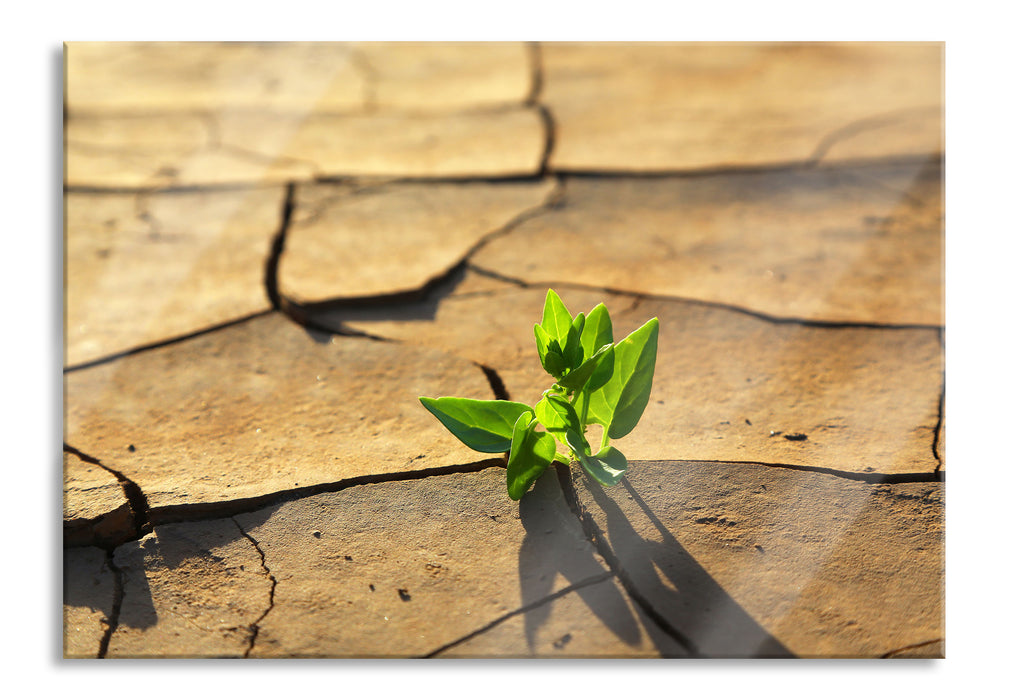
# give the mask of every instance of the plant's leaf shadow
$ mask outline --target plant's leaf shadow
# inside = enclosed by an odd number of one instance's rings
[[[621,570],[621,576],[639,596],[643,597],[661,618],[695,645],[699,656],[726,658],[791,658],[795,655],[765,629],[721,587],[673,536],[625,477],[622,486],[629,498],[648,518],[660,533],[661,541],[653,541],[643,538],[611,496],[615,489],[608,492],[590,478],[579,474],[580,483],[588,489],[606,518],[605,539]]]

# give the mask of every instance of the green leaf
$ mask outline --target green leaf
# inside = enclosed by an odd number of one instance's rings
[[[610,345],[608,352],[602,353],[597,365],[589,379],[585,384],[582,390],[584,392],[594,392],[607,383],[612,376],[615,363],[615,353]]]
[[[541,410],[545,419],[540,419],[544,426],[549,430],[561,432],[569,430],[574,430],[580,433],[583,432],[580,427],[578,417],[574,409],[565,397],[549,394],[540,403],[545,404]],[[538,409],[541,404],[537,404]]]
[[[617,484],[627,471],[627,461],[625,456],[616,448],[612,446],[603,447],[597,455],[581,455],[576,451],[580,462],[587,473],[605,486],[612,486]]]
[[[610,344],[602,348],[596,353],[558,381],[561,386],[571,390],[580,391],[589,379],[593,376],[598,365],[603,361],[608,364],[610,374],[604,377],[600,377],[601,381],[597,380],[599,387],[607,381],[612,373],[613,361],[613,349]]]
[[[612,323],[606,306],[601,303],[590,311],[586,317],[581,336],[581,343],[584,349],[586,357],[591,357],[602,347],[613,342]]]
[[[532,413],[533,408],[518,402],[495,400],[480,400],[451,397],[438,398],[420,397],[421,403],[451,432],[467,446],[477,451],[489,453],[502,453],[508,450],[513,437],[513,429],[516,422],[523,414]]]
[[[584,436],[572,430],[568,430],[565,436],[566,441],[587,473],[605,486],[613,486],[622,478],[627,469],[627,462],[625,457],[619,450],[612,446],[603,447],[596,455],[589,455],[589,446]]]
[[[531,414],[521,414],[515,423],[511,441],[506,477],[509,496],[514,500],[519,500],[538,477],[542,474],[553,459],[556,452],[556,443],[554,438],[546,433],[541,433],[534,430],[536,421]]]
[[[574,451],[580,462],[584,463],[589,458],[590,446],[584,434],[578,429],[569,427],[565,432],[565,443]]]
[[[575,403],[575,410],[581,412],[587,393],[589,403],[586,422],[600,424],[607,428],[607,435],[614,440],[624,437],[635,427],[646,406],[650,394],[657,351],[658,331],[658,320],[653,318],[614,346],[614,366],[610,380],[591,393],[583,392]]]
[[[554,377],[558,379],[563,375],[566,368],[563,356],[551,350],[546,353],[543,364],[546,371]]]
[[[538,353],[542,364],[546,369],[546,364],[545,357],[550,348],[549,347],[551,338],[539,323],[534,324],[534,332]]]
[[[566,337],[572,322],[572,316],[557,294],[552,289],[548,289],[546,296],[543,313],[542,326],[549,336],[559,340]]]
[[[584,313],[579,313],[575,318],[569,328],[565,340],[563,350],[563,357],[566,370],[572,370],[581,365],[585,356],[580,339],[583,326],[584,328],[585,318]]]
[[[536,418],[544,427],[548,432],[558,432],[563,433],[568,427],[563,416],[558,411],[550,402],[546,396],[534,406],[534,414]]]

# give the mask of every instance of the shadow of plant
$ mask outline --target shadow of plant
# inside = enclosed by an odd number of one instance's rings
[[[617,489],[623,489],[660,534],[660,541],[645,539],[635,528],[623,510],[606,491],[592,479],[578,473],[571,475],[594,499],[606,519],[605,528],[600,528],[589,513],[582,512],[583,519],[596,534],[615,566],[621,579],[635,598],[651,608],[653,616],[658,616],[675,634],[688,640],[698,656],[730,658],[792,658],[793,654],[745,611],[705,570],[674,537],[640,496],[626,476]]]
[[[587,539],[581,526],[567,506],[555,472],[551,470],[539,479],[519,503],[519,516],[526,533],[519,552],[519,569],[523,606],[531,606],[524,614],[524,631],[528,655],[536,655],[538,632],[550,618],[554,600],[535,605],[554,593],[556,578],[561,577],[576,588],[567,595],[576,594],[595,616],[615,635],[628,646],[639,647],[645,642],[642,630],[649,635],[655,648],[664,656],[684,656],[684,650],[664,635],[654,633],[652,627],[639,623],[640,613],[631,608],[608,569],[597,558],[595,549]],[[579,585],[588,580],[590,585]]]

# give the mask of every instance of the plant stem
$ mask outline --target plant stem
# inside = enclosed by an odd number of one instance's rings
[[[585,397],[583,402],[581,415],[579,417],[582,430],[584,435],[587,431],[587,416],[590,396],[592,392],[585,392]]]

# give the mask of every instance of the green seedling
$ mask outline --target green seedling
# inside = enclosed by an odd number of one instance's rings
[[[618,343],[614,343],[609,311],[602,302],[587,314],[572,316],[558,295],[551,289],[546,294],[542,322],[534,325],[534,335],[541,364],[554,381],[534,407],[518,402],[447,397],[438,398],[420,397],[421,403],[456,437],[473,450],[488,453],[507,453],[507,489],[512,500],[519,500],[555,459],[567,465],[576,460],[588,474],[607,487],[617,484],[627,470],[627,458],[609,442],[628,435],[638,422],[649,400],[657,351],[658,320],[654,317]],[[590,423],[603,426],[600,447],[593,453],[586,435]]]

